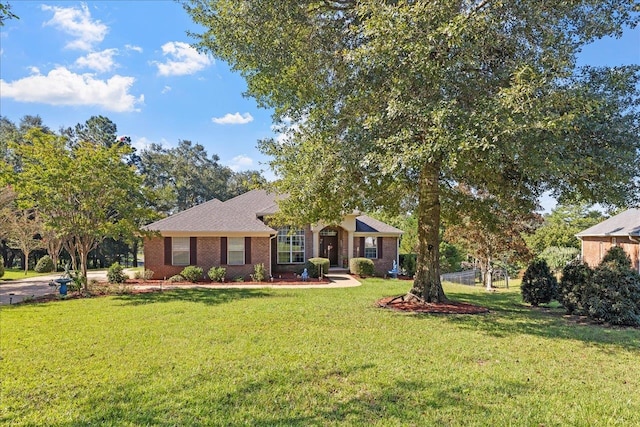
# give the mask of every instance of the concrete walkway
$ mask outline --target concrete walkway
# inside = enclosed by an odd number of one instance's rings
[[[12,281],[0,281],[0,305],[14,304],[22,301],[27,298],[33,298],[50,294],[54,294],[58,291],[48,283],[60,277],[61,273],[49,275],[28,278]],[[320,289],[353,287],[361,285],[361,283],[348,274],[340,273],[332,273],[326,276],[331,282],[327,284],[314,284],[312,280],[309,284],[285,285],[270,284],[266,282],[260,285],[236,283],[212,284],[174,285],[167,283],[162,285],[162,289],[183,288],[187,287],[217,289],[228,289],[232,288],[249,289],[271,288],[278,289]],[[106,280],[106,270],[99,271],[91,271],[87,274],[89,280],[95,279],[101,281]],[[160,289],[160,286],[154,285],[135,285],[135,289]]]

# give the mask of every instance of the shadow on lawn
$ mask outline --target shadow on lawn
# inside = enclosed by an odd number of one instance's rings
[[[199,288],[190,288],[186,289],[170,289],[162,291],[147,292],[143,293],[123,294],[116,298],[127,305],[140,305],[154,303],[161,303],[181,301],[186,302],[195,302],[210,305],[216,305],[244,299],[272,297],[273,295],[263,290],[255,289],[221,289]]]
[[[302,426],[336,424],[363,425],[381,423],[403,425],[415,425],[421,418],[429,420],[428,424],[449,424],[452,419],[471,420],[487,416],[495,407],[479,403],[477,393],[485,393],[495,399],[516,399],[530,391],[531,385],[525,381],[507,383],[497,380],[484,386],[486,390],[473,390],[475,397],[470,397],[471,390],[468,380],[458,380],[445,383],[424,378],[398,379],[389,383],[379,384],[362,377],[359,372],[374,369],[373,365],[311,369],[303,367],[256,372],[252,371],[231,381],[225,376],[214,375],[205,368],[187,375],[179,370],[168,372],[171,381],[160,381],[158,376],[152,375],[112,386],[107,389],[94,388],[84,398],[76,400],[77,411],[70,422],[56,425],[155,425],[159,426],[180,425],[203,425]],[[374,378],[376,372],[368,372]]]
[[[640,329],[630,328],[612,327],[596,324],[578,323],[565,316],[564,308],[532,307],[523,303],[519,294],[515,293],[498,293],[474,294],[452,293],[449,297],[454,300],[488,307],[492,312],[487,316],[452,316],[446,317],[450,322],[469,329],[479,330],[496,337],[503,337],[516,334],[526,334],[552,338],[571,339],[604,346],[614,345],[627,350],[640,350]]]

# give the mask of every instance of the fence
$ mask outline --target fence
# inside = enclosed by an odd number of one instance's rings
[[[441,274],[441,281],[445,281],[470,286],[483,285],[481,270],[477,269],[467,270],[460,272]],[[494,269],[492,276],[492,287],[497,288],[509,288],[509,277],[506,270],[498,269]]]

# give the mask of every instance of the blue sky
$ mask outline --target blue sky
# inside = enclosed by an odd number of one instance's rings
[[[243,79],[229,70],[225,63],[197,52],[188,46],[193,40],[187,36],[186,31],[200,31],[178,3],[171,1],[145,1],[47,2],[10,0],[12,11],[21,19],[6,21],[0,36],[0,114],[17,123],[25,115],[39,115],[50,128],[71,127],[96,115],[106,116],[117,124],[119,134],[130,136],[135,146],[140,149],[153,142],[175,147],[180,139],[204,145],[209,154],[219,154],[222,163],[236,170],[266,169],[265,158],[256,148],[257,140],[273,136],[270,111],[258,108],[254,100],[241,96],[246,87]],[[601,40],[585,48],[579,59],[579,65],[620,65],[640,63],[640,28],[626,29],[622,38]],[[542,200],[547,210],[552,200]]]

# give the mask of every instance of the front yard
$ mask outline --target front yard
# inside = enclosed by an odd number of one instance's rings
[[[492,312],[484,315],[411,315],[378,308],[374,303],[382,297],[407,292],[409,282],[368,278],[361,287],[341,289],[261,290],[239,289],[193,289],[2,307],[0,311],[1,376],[0,423],[8,425],[263,425],[548,425],[640,425],[640,330],[584,325],[562,317],[560,309],[535,309],[522,305],[518,288],[488,294],[478,287],[445,286],[448,297],[489,307]]]

